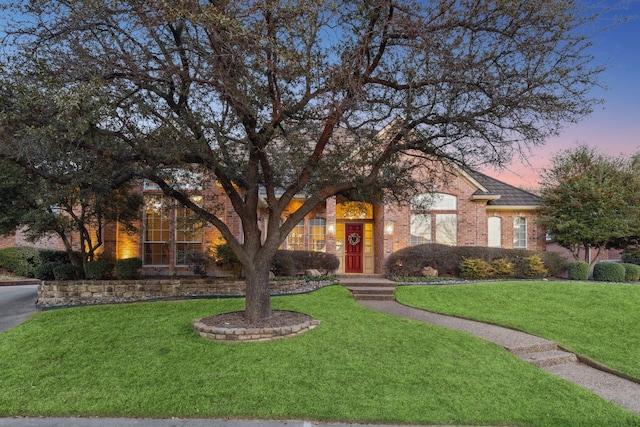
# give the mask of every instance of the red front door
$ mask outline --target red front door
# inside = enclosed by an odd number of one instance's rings
[[[346,250],[345,269],[345,273],[363,273],[363,223],[358,224],[345,224],[345,244]]]

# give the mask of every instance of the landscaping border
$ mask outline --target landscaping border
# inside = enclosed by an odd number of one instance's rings
[[[49,281],[44,281],[39,284],[36,308],[45,309],[84,305],[94,305],[146,301],[164,299],[178,299],[216,297],[244,297],[246,286],[245,281],[222,279],[198,278],[180,279],[105,280]],[[299,280],[270,281],[270,290],[273,295],[309,292],[329,283],[317,282],[313,285],[309,285],[303,277]]]

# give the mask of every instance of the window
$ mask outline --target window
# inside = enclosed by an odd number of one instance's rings
[[[488,217],[488,247],[502,247],[502,226],[500,217]]]
[[[424,244],[431,242],[431,214],[421,214],[412,214],[410,221],[411,221],[410,228],[410,245],[412,246]]]
[[[410,244],[413,246],[433,242],[450,245],[457,245],[457,197],[452,195],[440,193],[419,194],[411,199],[410,238]]]
[[[514,220],[514,248],[523,249],[527,249],[527,227],[526,218],[520,217],[515,217]]]
[[[176,209],[176,265],[192,264],[195,256],[202,254],[202,244],[203,234],[202,223],[198,220],[196,215],[189,209],[185,207],[180,207]],[[190,199],[198,204],[202,204],[202,196],[194,196]]]
[[[325,252],[326,224],[326,220],[323,218],[311,218],[308,223],[309,229],[309,250],[314,251]]]
[[[159,196],[147,196],[145,199],[145,211],[143,223],[144,235],[144,249],[143,260],[145,265],[169,265],[169,249],[170,231],[169,212],[166,205],[166,200]]]
[[[304,219],[295,226],[287,238],[287,250],[305,250],[305,240],[304,223]]]

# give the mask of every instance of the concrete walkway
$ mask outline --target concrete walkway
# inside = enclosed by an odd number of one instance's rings
[[[607,372],[585,363],[585,359],[562,349],[554,342],[535,336],[507,328],[449,316],[442,315],[406,306],[389,299],[358,298],[358,294],[354,292],[354,297],[360,304],[381,312],[412,319],[466,332],[488,341],[498,344],[520,358],[541,368],[552,374],[574,383],[591,391],[607,400],[640,416],[640,384],[612,373]],[[352,288],[351,281],[365,281],[369,287],[378,287],[386,288],[394,286],[394,282],[381,278],[368,278],[364,279],[340,278],[341,284],[348,288]]]

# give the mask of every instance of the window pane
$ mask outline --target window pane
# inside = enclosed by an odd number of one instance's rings
[[[429,193],[425,194],[420,194],[413,197],[411,201],[411,210],[457,210],[457,197],[448,194],[440,193]]]
[[[526,218],[520,217],[514,219],[514,248],[525,249],[527,248],[527,229]]]
[[[436,243],[444,244],[454,246],[457,244],[457,214],[436,214],[436,234],[435,239]]]
[[[488,247],[502,247],[502,242],[501,221],[501,217],[488,217]]]
[[[168,244],[169,240],[169,217],[167,207],[165,201],[159,196],[145,196],[145,211],[143,227],[144,248],[143,259],[145,265],[169,265],[169,260],[168,256],[169,250]]]
[[[295,226],[287,238],[287,249],[292,250],[305,250],[304,225],[304,220]]]
[[[412,246],[429,243],[431,242],[431,214],[411,214],[410,235],[410,245]]]
[[[313,218],[309,220],[309,250],[314,251],[318,251],[322,252],[325,251],[326,222],[326,220],[322,218]]]

